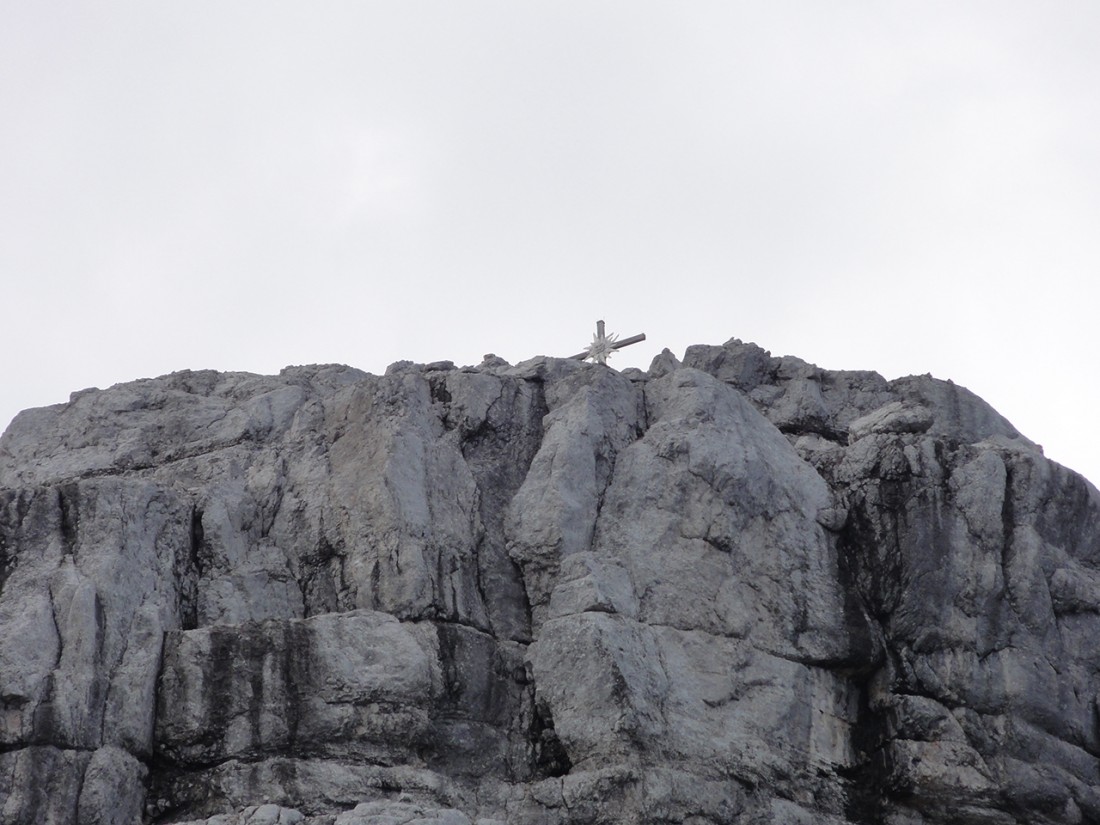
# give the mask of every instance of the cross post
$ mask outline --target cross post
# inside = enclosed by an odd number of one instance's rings
[[[583,360],[590,358],[597,363],[606,365],[607,360],[614,351],[623,347],[646,340],[646,335],[642,333],[622,340],[617,340],[617,336],[613,334],[609,336],[605,334],[605,324],[603,320],[598,320],[593,341],[585,351],[569,357],[572,359]]]

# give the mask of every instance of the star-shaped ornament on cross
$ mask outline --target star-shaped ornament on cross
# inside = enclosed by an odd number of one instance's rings
[[[593,341],[586,350],[570,357],[579,360],[590,359],[601,365],[606,365],[608,359],[614,351],[626,346],[643,341],[647,338],[643,333],[621,340],[617,340],[617,335],[605,335],[605,324],[604,320],[598,320],[596,331]]]

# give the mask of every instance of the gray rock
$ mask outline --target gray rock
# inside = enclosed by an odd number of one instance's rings
[[[512,366],[491,356],[479,367],[397,362],[381,377],[340,366],[287,367],[278,377],[194,371],[74,394],[68,404],[22,413],[0,439],[0,820],[6,823],[204,823],[208,825],[513,825],[785,823],[1086,823],[1100,820],[1100,652],[1100,492],[1053,462],[972,392],[927,376],[887,381],[874,372],[834,372],[733,339],[720,347],[690,347],[681,362],[665,350],[645,373],[547,357]]]
[[[470,825],[470,819],[459,811],[452,809],[443,809],[406,803],[371,802],[357,805],[355,809],[337,816],[334,825]]]
[[[541,444],[521,485],[510,504],[508,521],[505,525],[509,554],[521,567],[534,621],[537,627],[548,604],[562,559],[591,548],[601,501],[610,482],[619,453],[637,438],[645,418],[639,388],[613,371],[597,365],[579,365],[565,375],[544,383],[548,407]]]
[[[928,409],[918,404],[906,404],[900,401],[894,401],[852,422],[849,426],[849,441],[853,442],[870,434],[883,433],[924,433],[932,426],[934,418]]]
[[[689,346],[684,358],[684,366],[697,368],[746,393],[765,416],[784,432],[793,435],[815,433],[836,440],[843,439],[852,421],[898,398],[886,380],[876,373],[865,371],[826,371],[793,356],[775,357],[758,346],[732,339],[720,347],[710,346]]]
[[[395,758],[392,745],[400,742],[400,753],[422,738],[428,725],[428,710],[443,689],[435,635],[430,626],[404,625],[389,614],[367,611],[322,615],[303,621],[273,621],[236,627],[212,627],[172,633],[167,635],[159,695],[161,705],[156,732],[158,755],[177,764],[206,764],[294,751],[322,755],[338,754],[379,761]]]
[[[650,378],[659,378],[681,367],[681,363],[669,349],[665,348],[652,361],[648,370]]]
[[[191,820],[181,825],[227,825],[297,825],[308,821],[299,811],[272,804],[266,804],[257,806],[249,806],[236,813],[219,815],[200,820]]]

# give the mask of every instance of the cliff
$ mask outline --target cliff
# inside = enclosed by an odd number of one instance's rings
[[[462,825],[614,823],[900,825],[1100,822],[1100,493],[1078,475],[1052,462],[990,407],[964,388],[926,376],[887,381],[874,372],[833,372],[735,340],[657,357],[648,373],[543,357],[514,367],[491,357],[478,368],[397,363],[382,377],[339,366],[286,368],[278,377],[193,371],[75,394],[68,404],[21,413],[0,440],[0,821],[7,823],[205,822],[209,825]]]

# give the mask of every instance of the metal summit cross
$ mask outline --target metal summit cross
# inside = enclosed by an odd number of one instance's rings
[[[602,365],[606,365],[608,359],[615,350],[646,340],[646,335],[642,333],[619,341],[614,333],[608,337],[605,333],[605,324],[603,320],[598,320],[593,341],[586,350],[569,358],[581,360],[589,358]]]

